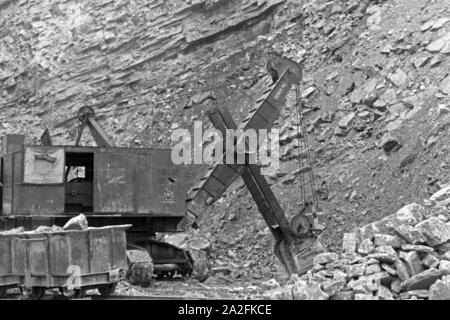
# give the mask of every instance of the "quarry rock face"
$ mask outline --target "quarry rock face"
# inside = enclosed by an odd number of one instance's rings
[[[20,116],[19,122],[12,125],[11,129],[28,126],[29,133],[38,137],[41,128],[55,125],[69,118],[69,113],[76,114],[77,109],[85,105],[94,106],[98,109],[137,104],[154,100],[158,95],[154,90],[157,86],[164,90],[175,80],[175,86],[180,84],[195,74],[185,69],[200,68],[205,62],[194,55],[176,60],[176,56],[193,50],[244,25],[250,26],[256,24],[268,16],[284,1],[280,0],[260,1],[203,1],[122,1],[118,3],[114,1],[99,2],[85,1],[31,1],[6,1],[2,2],[0,29],[10,31],[0,36],[0,53],[2,66],[0,76],[0,104],[6,108],[14,106]],[[189,104],[200,105],[212,94],[204,92],[175,102],[181,107]],[[68,142],[72,137],[63,129],[73,127],[63,123],[61,127],[52,130],[52,134],[57,141]],[[119,122],[107,121],[123,144],[131,141],[130,131],[122,134],[113,129],[120,123],[127,125],[119,120]],[[172,116],[161,105],[152,115],[170,122]],[[159,127],[152,142],[156,143],[158,137],[165,128]],[[170,80],[170,74],[184,74],[184,78]],[[143,128],[136,117],[134,123]],[[140,92],[131,98],[132,92]],[[213,65],[218,59],[210,60]],[[12,113],[4,115],[10,117]]]
[[[205,129],[211,126],[205,114],[214,105],[227,106],[238,124],[244,119],[271,82],[265,69],[266,51],[274,50],[303,64],[300,91],[320,204],[330,217],[321,239],[328,252],[313,273],[323,280],[322,292],[334,300],[359,299],[423,299],[445,295],[444,287],[405,291],[404,281],[433,268],[440,271],[447,270],[444,258],[449,248],[446,223],[436,214],[430,214],[430,205],[449,209],[449,115],[446,111],[449,104],[449,26],[442,8],[448,8],[448,0],[425,3],[418,1],[344,1],[338,5],[323,2],[269,1],[159,1],[63,1],[8,0],[0,3],[0,79],[0,133],[26,133],[28,143],[39,143],[40,134],[48,127],[56,144],[74,144],[78,122],[74,117],[81,106],[93,106],[102,125],[119,147],[171,147],[170,134],[178,128],[192,128],[194,121],[201,120]],[[282,271],[273,255],[273,239],[253,200],[238,180],[224,196],[215,203],[200,227],[211,249],[215,269],[230,283],[244,279],[254,281],[271,279]],[[287,214],[292,214],[299,207],[300,174],[281,177],[283,173],[295,171],[306,154],[298,147],[297,107],[295,93],[291,91],[275,127],[280,129],[280,169],[267,179]],[[292,290],[283,285],[271,292],[273,298],[292,299]],[[355,257],[337,257],[344,232],[351,235],[344,252]],[[187,189],[204,168],[188,167]],[[347,274],[346,286],[328,270],[338,267]],[[415,252],[413,260],[417,274],[411,275],[406,259],[408,252]],[[93,140],[85,134],[81,144],[94,145]],[[421,281],[435,279],[435,270]],[[434,193],[428,204],[420,202]],[[424,270],[419,272],[417,255]],[[442,211],[441,215],[448,218],[448,211]],[[368,277],[357,283],[356,277]]]

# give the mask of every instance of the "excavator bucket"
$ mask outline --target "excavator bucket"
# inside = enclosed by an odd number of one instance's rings
[[[314,237],[303,239],[303,241],[297,244],[294,244],[293,247],[295,259],[297,263],[298,271],[297,273],[300,275],[304,274],[314,265],[313,261],[315,256],[325,251],[319,239],[319,238]]]

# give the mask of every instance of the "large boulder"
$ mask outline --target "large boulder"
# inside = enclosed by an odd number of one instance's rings
[[[377,291],[377,283],[376,279],[372,276],[361,276],[356,280],[352,280],[347,283],[347,287],[351,289],[356,293],[361,294],[372,294],[376,289]]]
[[[430,286],[429,295],[429,300],[450,300],[450,277],[443,277],[442,280],[438,280],[433,284]]]
[[[173,234],[165,234],[163,240],[168,243],[178,248],[185,250],[196,250],[200,251],[203,250],[208,251],[211,246],[210,242],[205,238],[201,236],[197,235],[193,235],[186,233],[175,233]]]
[[[354,300],[354,296],[355,296],[354,292],[351,290],[347,291],[342,291],[331,297],[330,296],[330,300]]]
[[[292,294],[294,300],[326,300],[330,297],[326,293],[321,290],[320,284],[316,283],[308,283],[302,280],[299,280],[293,285]]]
[[[365,270],[365,266],[360,264],[356,264],[352,265],[348,265],[344,266],[346,274],[347,274],[348,278],[352,278],[361,276],[363,275]]]
[[[410,278],[410,273],[405,263],[404,262],[399,260],[395,264],[397,275],[400,280],[403,281],[408,280],[406,279]]]
[[[293,289],[293,285],[285,285],[287,286],[280,287],[272,290],[266,291],[264,292],[263,297],[264,299],[275,300],[292,300],[293,298],[292,293]]]
[[[413,276],[402,283],[402,288],[406,291],[417,290],[428,290],[432,284],[438,280],[441,276],[441,271],[431,268],[424,271]]]
[[[328,263],[337,261],[339,258],[338,254],[331,252],[326,252],[319,254],[314,257],[314,264],[326,264]]]
[[[425,212],[425,208],[419,204],[413,203],[404,206],[395,213],[388,216],[376,222],[367,225],[362,227],[358,230],[360,238],[363,239],[372,238],[376,234],[394,234],[395,228],[403,224],[407,225],[414,226],[422,220]]]
[[[363,254],[361,255],[366,255],[374,251],[375,249],[373,242],[369,239],[367,238],[362,241],[358,249],[358,253]]]
[[[405,261],[408,268],[409,273],[412,275],[418,274],[424,270],[422,263],[418,254],[416,251],[410,251],[412,252],[408,252],[405,256]]]
[[[414,225],[422,220],[425,212],[425,208],[419,204],[413,203],[404,206],[400,209],[393,215],[387,217],[387,220],[393,222],[390,224],[394,224],[397,226],[403,223],[409,225]]]
[[[416,228],[412,226],[404,224],[401,225],[395,228],[395,233],[409,244],[415,244],[424,243],[426,240],[425,236]]]
[[[79,215],[70,219],[63,227],[64,230],[84,230],[88,228],[88,222],[86,216],[82,214],[79,214]]]
[[[436,217],[432,217],[416,225],[416,228],[427,238],[426,243],[431,246],[436,246],[445,243],[450,240],[450,226],[444,223],[443,221]]]
[[[211,243],[205,238],[199,235],[187,233],[180,233],[176,234],[165,234],[163,238],[164,241],[180,249],[188,251],[191,259],[193,260],[192,275],[194,278],[200,281],[205,281],[207,278],[211,270],[211,264],[209,260],[209,256],[211,247]]]
[[[356,233],[344,233],[343,238],[343,242],[342,246],[343,252],[348,254],[352,254],[355,252],[357,243],[357,237]]]
[[[280,287],[280,285],[276,280],[272,278],[262,283],[261,285],[263,289],[270,290],[275,289]]]
[[[381,234],[375,234],[374,237],[374,242],[375,246],[390,246],[394,248],[400,248],[402,244],[402,239],[397,236],[393,235]]]
[[[438,205],[442,205],[446,206],[446,205],[450,204],[450,184],[448,184],[430,197],[430,200],[433,204]]]
[[[378,288],[376,295],[382,300],[394,300],[394,298],[392,292],[386,287],[382,285],[379,285]]]
[[[446,260],[441,260],[439,264],[439,270],[445,275],[450,275],[450,261]]]
[[[330,280],[323,283],[322,282],[321,288],[324,293],[330,296],[334,296],[340,292],[345,286],[347,282],[346,281],[345,279],[336,279],[334,280]]]
[[[127,279],[131,284],[146,287],[150,285],[153,279],[153,273],[154,267],[153,262],[150,255],[147,251],[139,250],[127,250],[128,269],[127,270]]]

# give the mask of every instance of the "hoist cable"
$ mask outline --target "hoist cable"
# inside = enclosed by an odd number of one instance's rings
[[[303,138],[303,142],[305,146],[307,161],[309,167],[309,171],[311,190],[313,199],[313,203],[317,209],[318,204],[318,200],[316,191],[315,187],[315,183],[312,164],[309,145],[308,140],[305,122],[301,120],[302,129],[304,132]],[[301,100],[300,102],[300,110],[302,117],[303,115],[303,108]]]
[[[306,205],[306,201],[305,184],[304,177],[302,171],[304,162],[303,161],[303,155],[304,151],[303,148],[303,144],[301,140],[301,134],[302,136],[301,128],[300,124],[302,120],[301,118],[300,103],[299,105],[300,99],[300,95],[299,86],[300,85],[296,84],[296,112],[296,121],[297,133],[298,155],[298,159],[300,183],[300,193],[299,195],[300,199],[300,203],[304,209]]]

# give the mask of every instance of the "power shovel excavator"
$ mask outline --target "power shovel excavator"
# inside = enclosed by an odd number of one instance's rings
[[[297,108],[297,118],[299,131],[299,170],[301,185],[299,205],[299,212],[288,219],[263,175],[258,165],[247,162],[243,164],[226,164],[227,152],[235,153],[236,147],[240,142],[235,139],[233,148],[226,151],[222,161],[213,165],[194,187],[188,192],[187,207],[187,214],[182,223],[186,226],[198,227],[198,221],[210,205],[220,198],[231,184],[240,176],[250,192],[258,208],[269,228],[275,240],[274,252],[288,275],[305,273],[312,265],[312,261],[315,255],[323,251],[318,237],[324,229],[323,221],[324,215],[320,209],[314,185],[314,179],[301,102],[299,85],[302,75],[301,68],[296,62],[280,56],[274,58],[268,63],[273,82],[267,89],[247,117],[238,127],[227,109],[223,107],[216,107],[208,112],[208,116],[214,127],[222,133],[222,137],[226,137],[228,129],[240,129],[244,132],[249,129],[270,129],[279,115],[285,103],[288,93],[292,87],[296,86]],[[309,181],[311,189],[311,200],[306,199],[306,188],[304,175],[309,175]],[[236,160],[236,153],[232,156]]]
[[[235,150],[241,138],[235,137],[232,148],[225,148],[224,161],[214,164],[188,192],[186,200],[180,197],[181,205],[177,205],[177,196],[183,197],[183,193],[170,188],[176,188],[176,182],[181,183],[182,177],[178,175],[176,179],[166,176],[178,170],[174,164],[167,163],[165,159],[170,150],[142,151],[126,148],[130,156],[123,152],[119,162],[108,162],[114,167],[107,169],[108,176],[116,174],[119,180],[119,172],[128,172],[129,166],[135,166],[133,170],[139,171],[139,165],[129,163],[133,153],[145,161],[144,171],[153,172],[149,177],[147,188],[153,188],[151,184],[162,182],[170,189],[157,190],[158,194],[144,193],[144,199],[139,194],[139,187],[134,177],[130,182],[134,187],[136,201],[147,201],[151,204],[158,202],[167,208],[173,205],[176,210],[165,213],[161,218],[151,210],[146,213],[148,217],[137,214],[125,214],[110,212],[102,216],[90,216],[91,221],[101,224],[120,221],[115,219],[126,219],[126,223],[133,224],[133,233],[128,236],[130,240],[128,244],[129,276],[133,283],[144,284],[150,282],[153,272],[173,275],[175,271],[185,275],[193,274],[197,279],[204,280],[208,276],[209,266],[206,252],[201,251],[207,247],[199,241],[185,241],[176,236],[164,238],[162,242],[152,238],[155,232],[168,232],[187,231],[190,227],[197,228],[199,220],[213,202],[219,199],[234,181],[241,176],[257,205],[275,240],[274,252],[287,274],[302,274],[310,268],[314,256],[323,250],[318,239],[324,228],[321,220],[324,216],[320,208],[314,185],[314,178],[300,96],[299,83],[302,75],[301,68],[297,63],[289,59],[278,56],[269,62],[273,83],[269,85],[246,119],[238,126],[227,109],[221,105],[208,111],[208,116],[213,125],[226,137],[228,129],[240,129],[244,132],[249,129],[270,129],[284,106],[288,94],[295,85],[297,101],[297,121],[299,152],[298,161],[299,165],[300,189],[299,210],[288,218],[280,205],[257,164],[247,161],[242,164],[226,163],[228,153],[232,153],[231,158],[236,158]],[[94,109],[87,107],[82,107],[78,115],[80,126],[74,148],[79,146],[84,127],[89,128],[100,152],[104,149],[112,149],[114,159],[118,159],[120,153],[116,153],[114,143],[96,122]],[[41,137],[42,145],[52,146],[51,135],[47,129]],[[306,200],[307,176],[309,176],[309,186],[311,190],[311,198]],[[147,158],[149,152],[160,152],[155,156]],[[70,163],[65,172],[67,182],[70,169]],[[155,180],[150,177],[155,174],[160,176]]]

